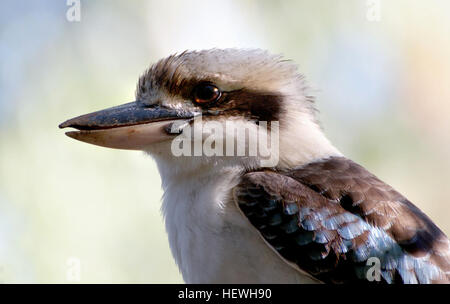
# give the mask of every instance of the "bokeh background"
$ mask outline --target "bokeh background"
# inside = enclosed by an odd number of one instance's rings
[[[56,126],[63,120],[81,114],[133,100],[137,77],[154,61],[175,52],[216,47],[257,47],[280,53],[296,61],[314,89],[324,130],[342,152],[363,165],[404,194],[432,218],[446,233],[450,234],[450,206],[447,192],[450,178],[450,2],[445,0],[388,0],[242,1],[81,1],[80,22],[69,22],[65,16],[69,7],[65,0],[57,1],[1,1],[0,8],[0,281],[7,283],[95,283],[180,283],[182,279],[171,256],[160,212],[161,189],[159,176],[153,161],[140,152],[112,150],[85,144],[70,139]]]

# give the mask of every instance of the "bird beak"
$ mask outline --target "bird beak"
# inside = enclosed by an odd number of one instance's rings
[[[59,125],[59,128],[71,127],[79,130],[64,133],[68,136],[77,140],[96,145],[112,148],[134,150],[142,150],[152,144],[171,139],[182,131],[173,127],[183,125],[183,120],[189,121],[197,114],[186,110],[169,108],[158,105],[153,105],[149,106],[138,102],[131,102],[122,105],[94,112],[76,117],[68,120]]]

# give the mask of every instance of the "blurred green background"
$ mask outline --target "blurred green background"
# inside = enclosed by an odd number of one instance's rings
[[[67,137],[56,126],[67,118],[133,100],[137,77],[153,62],[174,52],[215,47],[257,47],[283,54],[296,62],[315,90],[322,123],[326,133],[341,151],[370,170],[404,194],[432,218],[446,233],[450,233],[450,207],[446,193],[450,176],[450,2],[445,0],[315,1],[81,1],[80,22],[69,22],[65,14],[70,7],[62,1],[1,1],[0,9],[0,281],[7,283],[93,283],[180,283],[182,279],[171,256],[160,212],[160,179],[154,162],[142,153],[107,149],[81,143]],[[377,15],[377,1],[381,7]]]

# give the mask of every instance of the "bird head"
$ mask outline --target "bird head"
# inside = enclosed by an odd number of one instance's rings
[[[136,91],[136,101],[73,118],[61,124],[60,128],[71,127],[78,130],[65,133],[70,137],[85,142],[106,147],[146,151],[160,163],[175,170],[192,170],[207,166],[239,165],[246,167],[261,167],[263,159],[272,159],[266,163],[271,167],[288,168],[319,158],[339,154],[323,134],[316,120],[313,99],[308,93],[308,88],[303,77],[292,62],[262,50],[230,49],[213,49],[209,50],[185,52],[162,59],[150,67],[139,79]],[[260,149],[264,138],[269,148],[263,156]],[[256,152],[250,152],[252,143],[256,143]]]

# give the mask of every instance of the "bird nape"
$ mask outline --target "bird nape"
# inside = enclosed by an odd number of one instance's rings
[[[303,77],[292,62],[262,50],[212,49],[201,51],[188,51],[162,59],[150,67],[139,79],[136,91],[136,101],[74,118],[61,124],[60,128],[71,127],[78,130],[65,133],[76,140],[111,148],[143,150],[156,160],[164,191],[163,212],[171,250],[185,281],[191,283],[449,283],[450,261],[450,247],[448,238],[429,218],[403,196],[359,165],[344,157],[328,140],[317,123],[313,99]]]

